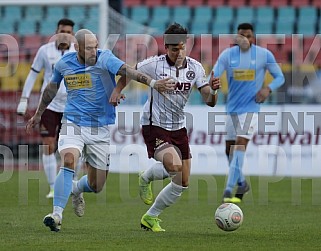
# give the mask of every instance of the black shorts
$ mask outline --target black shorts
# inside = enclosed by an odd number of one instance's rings
[[[169,131],[157,126],[148,125],[144,125],[142,128],[142,133],[145,143],[147,147],[148,157],[153,158],[156,150],[160,150],[166,148],[166,146],[171,145],[175,146],[178,151],[178,153],[181,157],[182,160],[191,158],[190,148],[189,145],[189,141],[186,128],[181,129],[173,131]]]
[[[40,123],[40,135],[43,137],[58,137],[59,132],[61,128],[61,121],[63,114],[64,113],[55,112],[48,109],[46,109],[42,115]]]

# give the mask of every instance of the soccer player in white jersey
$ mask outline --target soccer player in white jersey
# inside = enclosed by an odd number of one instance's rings
[[[143,137],[146,145],[149,158],[154,158],[158,162],[139,175],[139,179],[140,195],[145,204],[153,204],[147,212],[141,217],[141,227],[154,232],[160,232],[165,231],[159,224],[160,220],[158,217],[164,209],[174,204],[184,191],[188,188],[191,163],[191,156],[187,131],[184,125],[185,120],[184,113],[184,107],[191,93],[193,86],[197,87],[207,105],[213,107],[216,105],[217,97],[217,91],[220,87],[220,83],[219,78],[212,77],[208,83],[204,69],[200,63],[194,59],[186,56],[186,50],[187,30],[179,24],[175,23],[167,28],[164,35],[164,41],[166,54],[149,58],[137,64],[137,70],[150,76],[155,79],[161,79],[165,77],[172,77],[175,83],[175,89],[161,93],[151,89],[149,97],[143,108],[143,114],[141,120]],[[164,179],[172,175],[172,180],[158,195],[153,203],[153,196],[151,186],[151,181]],[[114,105],[118,105],[120,92],[126,85],[126,80],[121,77],[113,93],[111,101]]]
[[[57,26],[56,35],[52,37],[52,41],[40,47],[35,57],[29,73],[24,85],[21,98],[17,108],[17,114],[22,115],[26,114],[28,99],[32,90],[38,75],[43,68],[44,70],[43,86],[42,84],[41,93],[43,91],[49,82],[52,75],[53,66],[64,54],[70,51],[75,51],[73,43],[72,42],[74,21],[67,19],[62,19],[58,21]],[[45,173],[50,187],[50,192],[45,196],[48,198],[53,198],[53,188],[57,170],[57,163],[55,155],[57,144],[58,135],[61,125],[61,120],[65,105],[67,96],[65,86],[61,84],[57,95],[45,111],[40,122],[40,134],[42,138],[42,143],[44,146],[42,154],[42,160]]]
[[[41,101],[34,115],[28,122],[26,128],[28,133],[39,122],[44,111],[56,95],[59,85],[63,78],[67,91],[67,100],[62,121],[62,127],[59,134],[58,149],[62,161],[62,165],[56,179],[54,187],[53,212],[47,215],[43,220],[44,224],[53,231],[60,231],[63,211],[71,194],[72,194],[72,202],[75,214],[80,217],[84,215],[85,203],[82,192],[91,192],[98,193],[103,189],[108,173],[110,156],[109,152],[110,138],[109,125],[114,124],[116,115],[114,107],[108,102],[115,85],[115,75],[126,76],[147,85],[151,86],[159,91],[172,90],[175,86],[168,79],[156,80],[132,68],[113,55],[110,50],[99,50],[96,36],[90,30],[83,29],[74,34],[77,41],[75,45],[76,52],[71,52],[63,56],[55,65],[52,78],[43,93]],[[88,172],[77,181],[73,181],[74,169],[81,154],[86,163]]]
[[[242,172],[242,168],[247,144],[257,130],[258,126],[258,113],[260,109],[260,103],[262,103],[268,98],[272,91],[274,91],[284,83],[284,76],[272,53],[267,49],[253,44],[254,37],[252,24],[247,23],[243,23],[238,25],[238,33],[236,39],[236,45],[223,51],[219,57],[213,69],[215,76],[219,77],[226,71],[228,83],[228,96],[226,108],[227,109],[226,132],[226,151],[229,161],[229,171],[226,185],[223,196],[223,202],[240,203],[244,195],[250,188]],[[267,69],[274,79],[268,86],[263,87],[264,77]],[[237,185],[235,196],[232,195],[234,187]]]

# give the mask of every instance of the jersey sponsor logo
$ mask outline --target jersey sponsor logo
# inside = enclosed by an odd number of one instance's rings
[[[195,72],[193,71],[187,71],[186,74],[187,79],[189,80],[193,80],[195,77]]]
[[[176,85],[175,90],[168,90],[163,93],[172,94],[181,94],[186,95],[190,92],[191,88],[191,83],[186,82],[184,83],[180,82],[176,82]]]
[[[183,91],[187,91],[191,89],[191,83],[183,83],[177,82],[176,85],[175,89],[178,90]]]
[[[70,89],[77,89],[92,88],[92,84],[91,75],[87,73],[83,73],[85,74],[78,74],[68,75],[64,77],[64,79],[69,90]]]
[[[253,69],[235,69],[237,70],[233,70],[233,76],[234,80],[239,81],[254,81],[255,79],[255,70]]]

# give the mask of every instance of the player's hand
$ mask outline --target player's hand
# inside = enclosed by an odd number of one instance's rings
[[[22,97],[21,96],[20,101],[17,108],[17,114],[20,115],[25,115],[26,113],[28,102],[28,98],[24,97]]]
[[[163,79],[157,80],[153,88],[155,89],[159,92],[163,92],[169,90],[174,90],[176,86],[176,81],[172,78],[165,78]]]
[[[26,125],[26,132],[29,134],[36,125],[40,123],[41,117],[42,116],[37,115],[37,112],[33,117],[29,119]]]
[[[271,92],[271,89],[268,87],[263,87],[263,88],[259,90],[259,91],[256,95],[256,102],[258,103],[262,103],[267,99]]]
[[[235,38],[235,43],[239,46],[242,51],[247,51],[250,47],[250,43],[249,41],[245,36],[238,34]]]
[[[214,90],[218,90],[222,87],[221,86],[220,78],[216,77],[214,77],[214,71],[211,72],[211,77],[209,81],[209,84],[212,89],[212,90],[216,91]]]
[[[115,89],[114,89],[109,100],[109,103],[113,105],[113,106],[117,106],[119,105],[121,100],[125,100],[126,96],[125,98],[125,95],[119,92]]]

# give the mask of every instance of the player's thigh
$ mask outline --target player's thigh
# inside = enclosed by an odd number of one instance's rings
[[[69,121],[64,121],[62,124],[61,130],[59,134],[58,145],[58,150],[60,154],[61,159],[64,163],[65,165],[67,161],[70,165],[72,158],[74,162],[73,164],[74,166],[76,165],[84,147],[84,141],[82,137],[81,130],[82,129],[78,126]]]
[[[253,136],[256,131],[257,131],[258,119],[258,114],[256,113],[244,113],[242,114],[232,114],[227,115],[226,122],[226,135],[225,140],[228,141],[234,140],[235,142],[237,139],[237,137],[241,137],[250,140]]]
[[[110,133],[107,125],[103,127],[98,127],[97,131],[93,133],[92,128],[87,128],[82,131],[82,135],[85,140],[85,146],[83,152],[83,157],[86,162],[96,169],[105,170],[105,171],[109,169],[110,161]]]
[[[154,157],[157,161],[161,161],[168,172],[180,172],[182,168],[182,162],[181,157],[178,152],[176,148],[172,145],[168,144],[167,145],[160,149],[155,152],[155,156]]]

